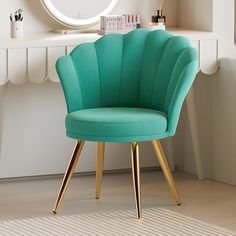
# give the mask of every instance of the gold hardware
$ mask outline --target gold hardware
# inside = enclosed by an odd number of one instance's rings
[[[132,167],[133,183],[136,208],[137,217],[139,220],[142,216],[141,201],[140,178],[139,152],[139,146],[138,142],[131,142],[131,153]],[[73,152],[69,163],[62,182],[55,204],[52,212],[56,214],[60,205],[69,183],[75,168],[80,156],[82,149],[84,145],[84,141],[77,141],[76,145]],[[178,193],[167,161],[161,145],[160,141],[155,141],[155,139],[152,143],[157,159],[158,159],[169,186],[175,198],[178,205],[180,205],[181,201]],[[96,199],[99,199],[101,190],[102,175],[104,163],[105,142],[97,142],[97,151],[96,184]]]
[[[77,141],[76,145],[73,152],[69,163],[63,179],[58,195],[53,209],[53,213],[56,214],[57,214],[58,209],[60,205],[71,178],[75,168],[80,156],[80,154],[84,145],[84,141]]]
[[[132,142],[131,145],[131,151],[132,167],[133,183],[135,199],[136,207],[137,218],[140,219],[142,216],[141,201],[140,184],[140,174],[139,157],[139,147],[138,142]]]
[[[177,205],[181,205],[181,201],[178,193],[176,187],[175,183],[173,178],[167,161],[163,150],[161,144],[159,140],[153,140],[152,143],[156,156],[159,161],[164,174],[170,188],[175,198]]]
[[[105,143],[103,142],[97,142],[97,154],[96,171],[96,199],[98,199],[100,198],[101,186],[103,170],[104,163],[104,159]]]

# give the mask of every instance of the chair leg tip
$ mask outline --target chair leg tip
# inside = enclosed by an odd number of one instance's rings
[[[138,215],[137,218],[139,220],[142,218],[141,215]]]
[[[54,215],[57,215],[57,211],[55,210],[52,211]]]
[[[182,204],[181,202],[176,205],[180,206],[182,205]]]

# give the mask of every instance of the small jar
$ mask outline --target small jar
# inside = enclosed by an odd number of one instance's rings
[[[14,38],[22,38],[23,36],[23,22],[21,21],[12,21],[10,22],[11,26],[11,37]]]

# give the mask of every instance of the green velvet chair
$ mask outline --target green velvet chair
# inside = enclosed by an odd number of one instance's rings
[[[174,135],[176,130],[181,109],[184,100],[195,78],[198,64],[197,53],[186,38],[179,36],[175,36],[164,30],[151,31],[144,29],[138,29],[124,35],[120,34],[110,34],[105,36],[93,43],[84,43],[79,45],[68,55],[59,58],[56,64],[56,68],[64,91],[68,112],[65,123],[67,136],[78,141],[77,142],[63,180],[53,211],[56,213],[78,160],[85,141],[97,141],[96,198],[99,198],[101,185],[104,157],[105,142],[129,142],[131,146],[133,181],[137,214],[137,218],[141,217],[139,154],[139,143],[146,141],[151,141],[160,164],[178,205],[182,204],[180,199],[167,162],[159,140]]]

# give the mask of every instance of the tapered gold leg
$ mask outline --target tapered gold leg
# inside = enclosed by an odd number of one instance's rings
[[[133,183],[135,199],[136,207],[137,218],[139,219],[142,217],[141,200],[140,183],[140,174],[139,157],[139,150],[138,143],[136,142],[132,142],[131,145],[131,151],[132,167]]]
[[[170,188],[175,198],[177,205],[181,205],[181,201],[179,195],[177,191],[176,186],[171,173],[167,160],[166,160],[164,152],[161,145],[160,141],[153,140],[152,143],[154,150],[156,154],[156,156],[159,161],[164,174]]]
[[[53,209],[53,213],[56,214],[57,214],[57,212],[63,197],[73,173],[80,156],[80,154],[82,150],[84,143],[84,141],[77,141],[76,145],[73,152],[69,163],[63,179],[58,195]]]
[[[101,186],[103,170],[104,163],[104,159],[105,143],[103,142],[98,142],[97,145],[97,154],[96,171],[96,199],[98,199],[100,198]]]

